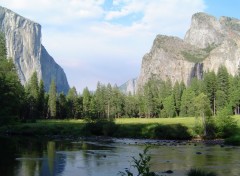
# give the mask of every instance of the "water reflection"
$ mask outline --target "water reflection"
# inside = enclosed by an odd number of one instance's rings
[[[137,157],[140,152],[144,149],[144,145],[139,145],[135,144],[136,140],[115,140],[114,142],[94,141],[79,141],[75,142],[69,141],[57,141],[35,138],[0,137],[0,144],[1,148],[0,153],[1,157],[0,164],[0,174],[6,176],[63,176],[68,175],[99,176],[110,176],[117,175],[118,172],[131,165],[130,161],[132,156]],[[167,144],[165,145],[158,145],[151,147],[150,153],[152,157],[152,170],[158,172],[169,170],[173,170],[175,172],[170,175],[185,175],[186,171],[191,168],[201,168],[214,171],[221,175],[240,175],[240,147],[221,147],[218,145],[210,146],[200,145],[183,145],[171,146]]]

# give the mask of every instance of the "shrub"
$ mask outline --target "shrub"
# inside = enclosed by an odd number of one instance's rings
[[[236,133],[238,127],[237,124],[236,120],[234,120],[231,116],[231,111],[230,113],[229,108],[225,107],[227,108],[225,108],[219,112],[216,118],[216,125],[217,131],[216,129],[217,135],[217,137],[221,137],[226,138],[232,136]]]
[[[102,135],[109,136],[113,136],[114,133],[117,128],[117,126],[113,120],[101,119],[97,119],[99,120],[88,120],[84,127],[83,132],[84,130],[86,134],[101,136]]]
[[[191,169],[187,172],[187,176],[217,176],[217,174],[213,172],[209,172],[198,169]]]
[[[132,157],[134,164],[132,166],[137,169],[138,173],[137,175],[140,176],[155,176],[157,175],[153,172],[150,172],[150,163],[149,163],[151,159],[151,157],[147,154],[149,147],[146,147],[143,152],[144,153],[139,153],[139,159],[137,159],[134,157]],[[124,176],[133,176],[133,174],[130,170],[130,169],[127,168],[126,170],[125,168],[125,172],[119,172],[119,175]]]
[[[225,144],[230,145],[234,145],[239,146],[240,144],[240,136],[238,135],[225,139]]]
[[[188,131],[188,128],[180,124],[175,124],[173,125],[160,125],[156,128],[155,133],[158,138],[173,139],[177,139],[181,140],[186,139],[190,139],[191,137],[191,136]]]

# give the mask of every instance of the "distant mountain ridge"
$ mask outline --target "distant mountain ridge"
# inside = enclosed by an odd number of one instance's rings
[[[26,84],[32,75],[34,71],[36,71],[39,79],[43,79],[46,91],[50,86],[52,78],[55,80],[58,92],[62,92],[67,93],[69,89],[69,85],[64,71],[54,60],[48,53],[47,51],[41,43],[41,26],[38,24],[21,16],[6,8],[0,6],[0,31],[4,33],[6,39],[7,53],[8,57],[12,58],[17,70],[20,79],[22,84]]]
[[[217,72],[219,67],[223,65],[226,67],[229,73],[234,76],[238,73],[240,66],[240,20],[228,17],[221,17],[218,19],[206,13],[197,13],[192,16],[190,28],[183,39],[177,37],[160,35],[155,38],[153,45],[149,53],[145,54],[142,60],[141,70],[135,86],[129,89],[135,89],[134,92],[141,89],[150,78],[154,78],[164,80],[170,79],[173,84],[177,81],[182,81],[188,86],[193,77],[202,78],[203,72],[212,71]]]
[[[131,93],[133,96],[136,92],[135,93],[136,89],[137,83],[137,78],[133,78],[135,79],[132,79],[123,84],[119,87],[119,90],[124,93],[127,94]]]

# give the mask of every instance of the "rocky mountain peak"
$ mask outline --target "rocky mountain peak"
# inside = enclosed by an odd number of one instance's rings
[[[192,16],[192,18],[191,25],[184,38],[184,41],[191,44],[196,46],[200,48],[205,48],[209,46],[214,44],[217,45],[221,43],[224,39],[223,31],[222,26],[219,20],[213,16],[209,15],[205,13],[197,13]]]
[[[165,80],[170,79],[173,83],[183,81],[187,86],[193,77],[202,78],[203,72],[212,71],[217,72],[219,67],[223,65],[227,68],[228,72],[233,75],[237,74],[240,66],[240,22],[238,19],[227,17],[220,17],[219,19],[205,13],[197,13],[192,16],[191,25],[183,40],[178,37],[159,35],[155,38],[153,45],[149,53],[145,54],[142,61],[141,71],[137,81],[137,89],[141,89],[146,82],[153,77],[157,79]]]
[[[7,54],[9,58],[12,58],[18,72],[18,74],[22,84],[26,84],[34,72],[36,71],[39,79],[43,79],[45,86],[46,90],[48,90],[51,82],[51,78],[55,80],[57,87],[58,92],[67,92],[69,88],[68,82],[65,74],[63,70],[54,60],[48,53],[41,43],[41,27],[39,24],[32,21],[21,16],[6,8],[0,6],[0,31],[5,34],[7,50]]]

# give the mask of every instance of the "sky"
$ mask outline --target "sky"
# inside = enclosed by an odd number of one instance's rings
[[[144,55],[150,51],[154,39],[158,34],[176,36],[183,38],[190,25],[192,14],[199,12],[205,12],[217,17],[224,16],[234,17],[240,19],[240,14],[239,10],[240,4],[240,0],[40,0],[0,0],[0,5],[42,25],[42,43],[49,53],[64,70],[71,88],[75,86],[80,93],[87,86],[91,91],[95,89],[98,81],[104,84],[111,83],[112,85],[116,84],[119,86],[130,79],[135,78],[140,74],[141,62]]]

